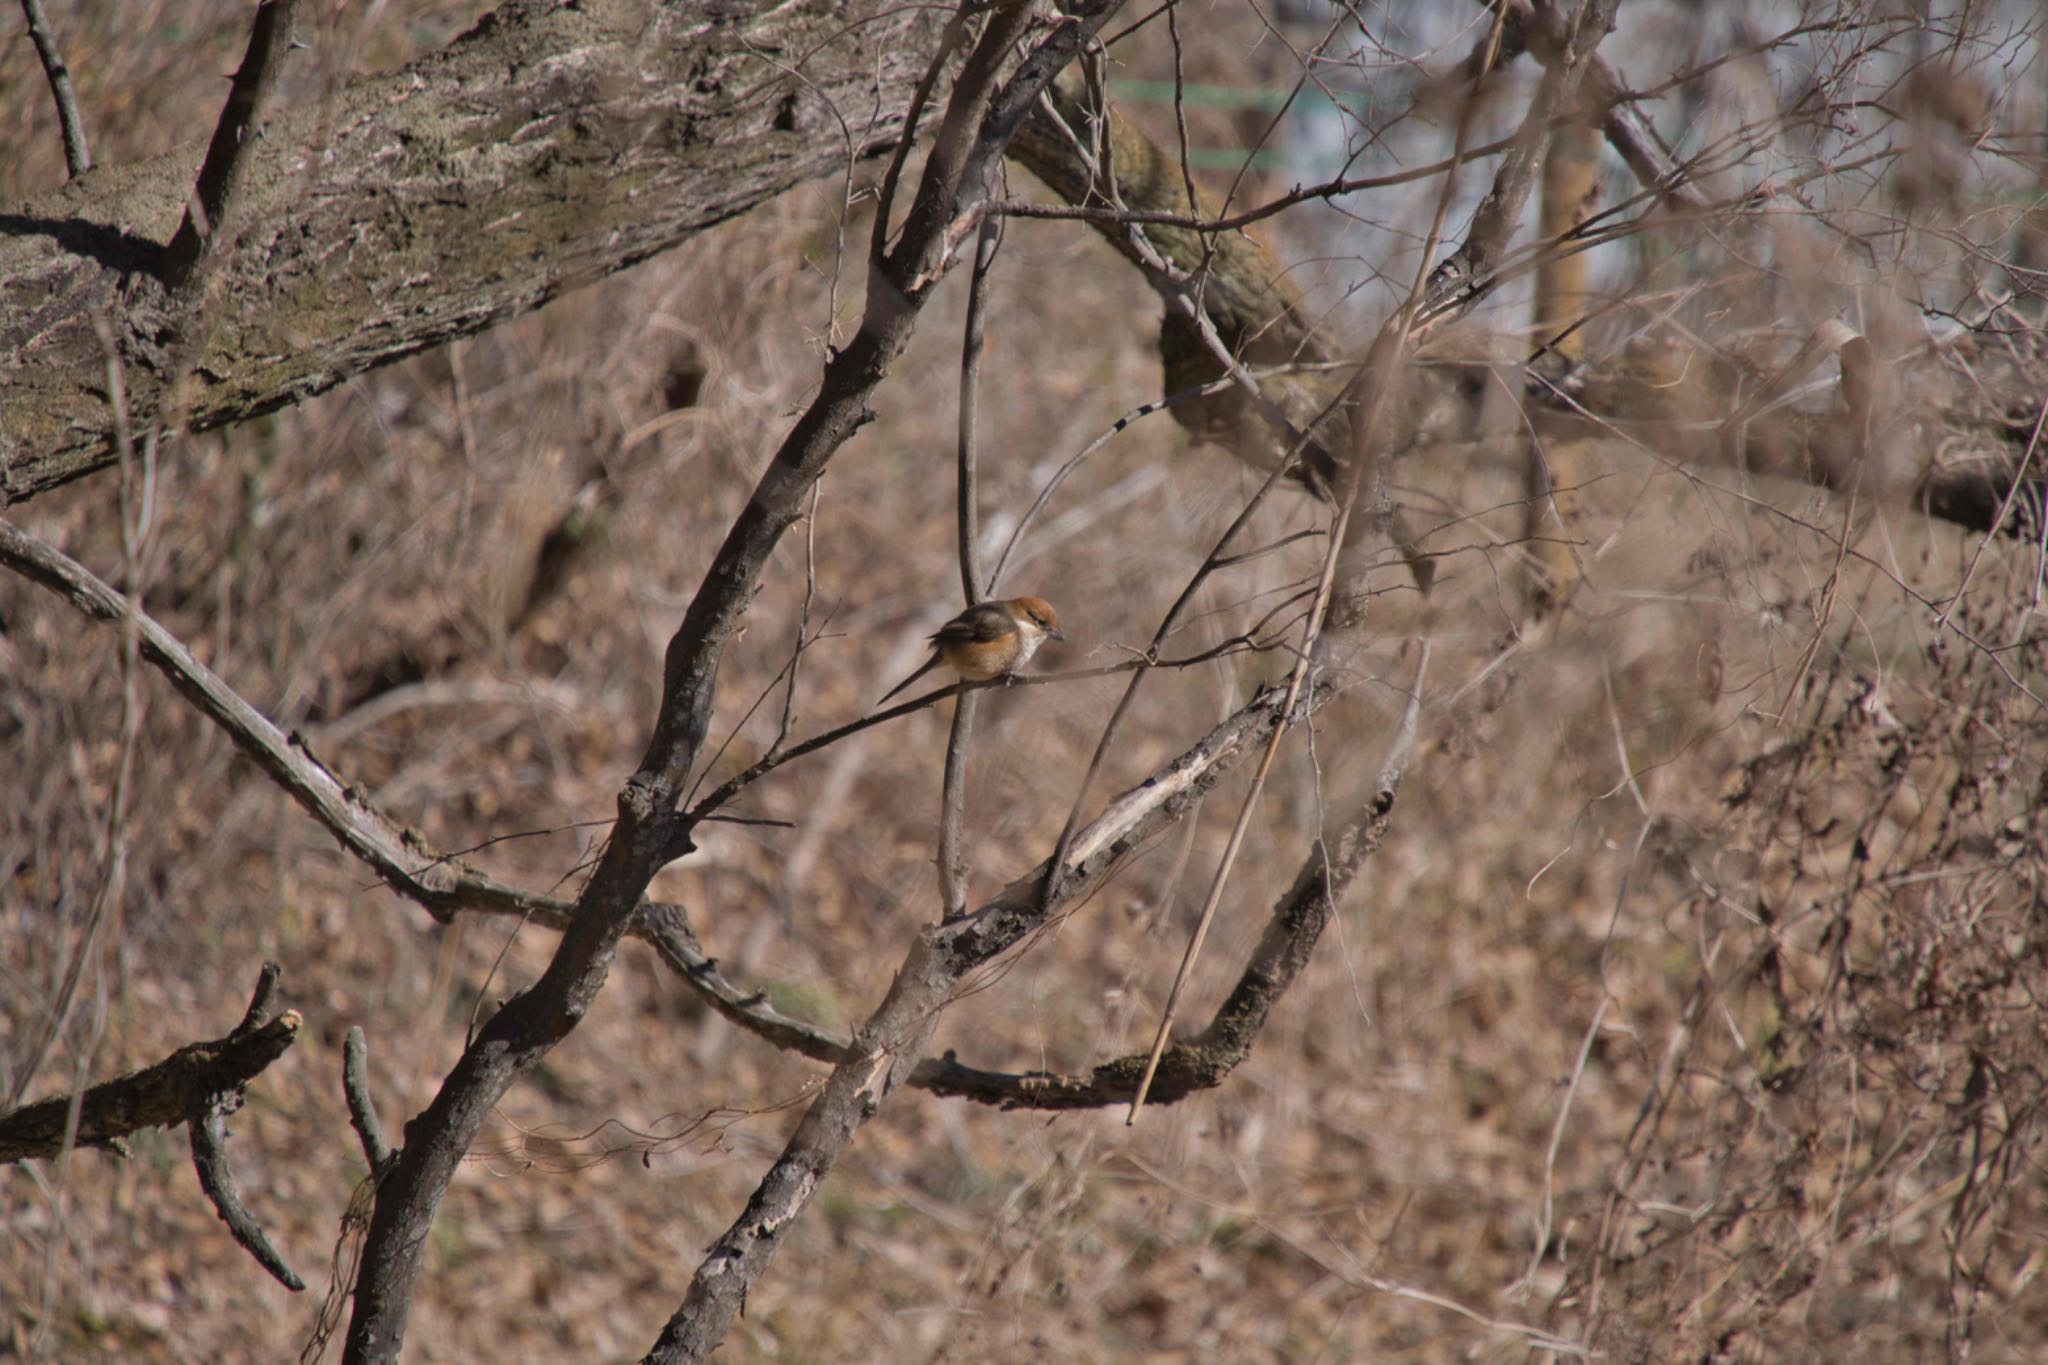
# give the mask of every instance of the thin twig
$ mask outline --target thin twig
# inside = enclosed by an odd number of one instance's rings
[[[962,349],[957,441],[957,555],[965,605],[973,608],[982,600],[983,580],[979,560],[978,475],[978,394],[984,346],[986,283],[1002,238],[1002,219],[989,215],[980,221],[975,262],[971,270]],[[978,697],[969,691],[957,699],[943,770],[938,859],[943,919],[950,920],[964,914],[967,896],[963,835],[967,757]]]
[[[75,178],[90,170],[93,165],[75,92],[69,71],[43,9],[42,0],[21,0],[28,31],[50,86],[58,114],[69,177]]]
[[[1287,688],[1289,707],[1307,679],[1335,584],[1337,567],[1360,490],[1377,472],[1387,415],[1391,410],[1396,378],[1418,332],[1418,319],[1425,308],[1496,265],[1532,188],[1546,128],[1580,78],[1593,46],[1607,33],[1617,0],[1588,0],[1573,14],[1566,60],[1550,68],[1463,243],[1453,255],[1416,280],[1407,301],[1381,329],[1353,386],[1364,390],[1343,487],[1315,603],[1304,626],[1303,644]],[[1275,760],[1281,735],[1276,731],[1247,792],[1163,1009],[1146,1072],[1125,1120],[1134,1125],[1166,1046],[1181,994],[1207,934],[1248,829],[1251,814]],[[1446,183],[1420,260],[1426,268],[1449,207],[1451,185]],[[1498,10],[1482,70],[1491,66],[1506,14]],[[1457,146],[1463,146],[1470,121],[1470,106],[1458,125]],[[1451,315],[1439,309],[1436,321]]]
[[[1202,385],[1183,389],[1167,397],[1144,404],[1127,412],[1060,466],[1046,482],[1009,535],[988,580],[988,592],[993,595],[1013,552],[1027,529],[1057,489],[1072,473],[1116,436],[1140,419],[1195,399],[1219,393],[1233,385],[1233,379],[1225,377]]]
[[[972,608],[982,600],[987,588],[979,567],[978,490],[978,434],[979,382],[984,349],[986,283],[1003,236],[1002,219],[990,215],[981,219],[975,260],[970,276],[962,352],[957,443],[957,548],[965,605]]]
[[[772,754],[780,751],[792,730],[796,719],[795,706],[803,655],[819,636],[808,635],[816,591],[816,525],[823,484],[821,479],[812,489],[809,509],[805,519],[805,583],[791,655],[786,669],[787,681],[776,736],[767,751]],[[829,627],[829,612],[827,623],[819,628],[821,633]]]

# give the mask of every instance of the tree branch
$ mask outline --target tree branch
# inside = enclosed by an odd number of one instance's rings
[[[384,816],[336,778],[300,740],[282,732],[194,657],[184,644],[152,618],[138,611],[134,621],[143,657],[162,672],[193,705],[220,725],[252,760],[388,884],[421,903],[442,920],[459,907],[504,908],[524,914],[529,905],[521,893],[464,868],[458,861],[433,858],[415,833]],[[60,552],[0,518],[0,563],[57,594],[88,617],[114,625],[126,620],[128,605],[118,592]]]
[[[372,1174],[380,1173],[391,1158],[392,1152],[376,1110],[368,1079],[366,1037],[360,1026],[352,1026],[345,1037],[344,1048],[343,1089],[352,1127],[355,1131]]]
[[[68,68],[48,22],[41,0],[20,0],[26,25],[49,84],[58,114],[68,173],[74,179],[92,168],[92,161],[76,96]]]
[[[305,1290],[305,1282],[291,1269],[243,1202],[228,1159],[226,1116],[240,1109],[245,1098],[238,1088],[195,1097],[185,1114],[192,1157],[200,1185],[235,1240],[274,1278],[294,1293]]]
[[[203,259],[213,256],[226,235],[229,216],[249,178],[258,131],[257,120],[269,98],[286,51],[292,44],[299,0],[260,0],[243,60],[235,74],[179,229],[165,250],[161,275],[174,290],[190,283]]]
[[[918,312],[945,270],[956,224],[986,193],[987,174],[1003,150],[1002,118],[1020,90],[1038,91],[1095,32],[1115,0],[1079,4],[1024,61],[1005,92],[998,94],[998,73],[1031,20],[1028,4],[995,9],[962,67],[896,248],[871,269],[866,314],[858,334],[826,364],[818,395],[790,431],[727,533],[666,652],[661,705],[646,753],[618,799],[619,818],[549,965],[536,984],[507,1003],[478,1033],[425,1111],[407,1127],[407,1140],[379,1185],[344,1355],[348,1362],[393,1360],[400,1349],[428,1231],[459,1162],[500,1096],[577,1026],[605,981],[619,940],[633,923],[649,880],[688,840],[688,822],[677,810],[703,747],[724,647],[739,628],[769,557],[832,456],[871,417],[866,401],[908,342]],[[706,1350],[722,1336],[727,1316],[710,1323]]]
[[[1072,840],[1071,862],[1056,875],[1050,858],[1011,883],[999,895],[963,918],[922,930],[898,971],[886,998],[857,1034],[851,1052],[837,1067],[737,1220],[706,1254],[683,1302],[646,1359],[652,1365],[701,1360],[710,1352],[827,1174],[896,1085],[912,1076],[939,1015],[964,979],[1071,908],[1083,904],[1157,834],[1184,816],[1218,780],[1284,726],[1299,723],[1336,693],[1334,686],[1321,682],[1306,691],[1292,713],[1282,715],[1280,689],[1264,689],[1160,773],[1119,796]],[[1040,894],[1047,884],[1059,889],[1049,904]]]
[[[1221,1084],[1247,1056],[1272,1009],[1292,985],[1364,862],[1377,852],[1391,823],[1394,803],[1415,747],[1428,651],[1424,645],[1412,689],[1372,798],[1343,822],[1336,836],[1315,841],[1289,889],[1277,902],[1233,989],[1199,1036],[1166,1047],[1149,1082],[1148,1103],[1170,1103]],[[1079,1109],[1131,1102],[1144,1084],[1150,1053],[1130,1054],[1099,1065],[1084,1075],[1037,1072],[1014,1074],[982,1070],[961,1064],[950,1050],[941,1058],[919,1061],[908,1082],[942,1096],[957,1096],[1006,1109]]]
[[[185,1121],[190,1099],[241,1086],[257,1075],[295,1042],[304,1020],[295,1010],[251,1026],[248,1020],[221,1039],[189,1044],[154,1065],[92,1087],[82,1097],[74,1146],[113,1149],[120,1139],[142,1128],[171,1126]],[[25,1105],[0,1119],[0,1163],[55,1156],[62,1147],[71,1097],[65,1094]]]
[[[232,1234],[268,1272],[296,1293],[305,1283],[291,1271],[242,1201],[227,1158],[224,1117],[242,1107],[245,1086],[296,1042],[304,1022],[297,1010],[271,1016],[280,969],[266,962],[245,1017],[229,1035],[212,1041],[188,1044],[157,1064],[92,1087],[77,1099],[76,1128],[71,1124],[72,1095],[53,1096],[0,1116],[0,1163],[56,1156],[69,1145],[126,1151],[122,1139],[140,1129],[186,1123],[195,1168],[201,1187]]]
[[[136,412],[160,411],[166,384],[190,369],[177,397],[190,429],[211,429],[298,402],[362,371],[478,331],[668,248],[789,188],[892,144],[945,14],[876,0],[822,8],[747,0],[707,7],[696,0],[508,0],[458,41],[401,71],[348,83],[333,98],[277,111],[236,162],[243,189],[231,197],[241,249],[210,280],[223,319],[186,367],[162,340],[184,315],[176,293],[155,273],[185,214],[199,149],[112,169],[0,218],[0,384],[9,394],[0,435],[0,507],[111,464],[114,450],[94,315],[114,315]],[[853,147],[818,132],[842,106],[863,138]],[[794,67],[763,54],[807,53]]]

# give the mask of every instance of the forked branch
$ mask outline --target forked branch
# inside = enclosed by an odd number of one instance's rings
[[[279,1281],[296,1292],[305,1284],[287,1266],[242,1201],[227,1160],[224,1116],[241,1107],[245,1086],[296,1042],[304,1022],[296,1010],[272,1014],[279,968],[266,963],[244,1018],[231,1033],[219,1039],[189,1044],[153,1065],[90,1088],[81,1095],[57,1095],[22,1107],[0,1119],[0,1163],[53,1157],[73,1146],[125,1150],[122,1139],[144,1128],[188,1124],[191,1149],[200,1184],[235,1238]]]

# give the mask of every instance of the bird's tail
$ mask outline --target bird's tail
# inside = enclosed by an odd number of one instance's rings
[[[935,653],[925,663],[880,698],[876,705],[881,706],[900,693],[939,664],[942,659]]]

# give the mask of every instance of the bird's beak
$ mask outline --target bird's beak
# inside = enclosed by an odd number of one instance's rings
[[[1049,638],[1056,641],[1064,642],[1066,637],[1060,628],[1055,627],[1046,632]]]

